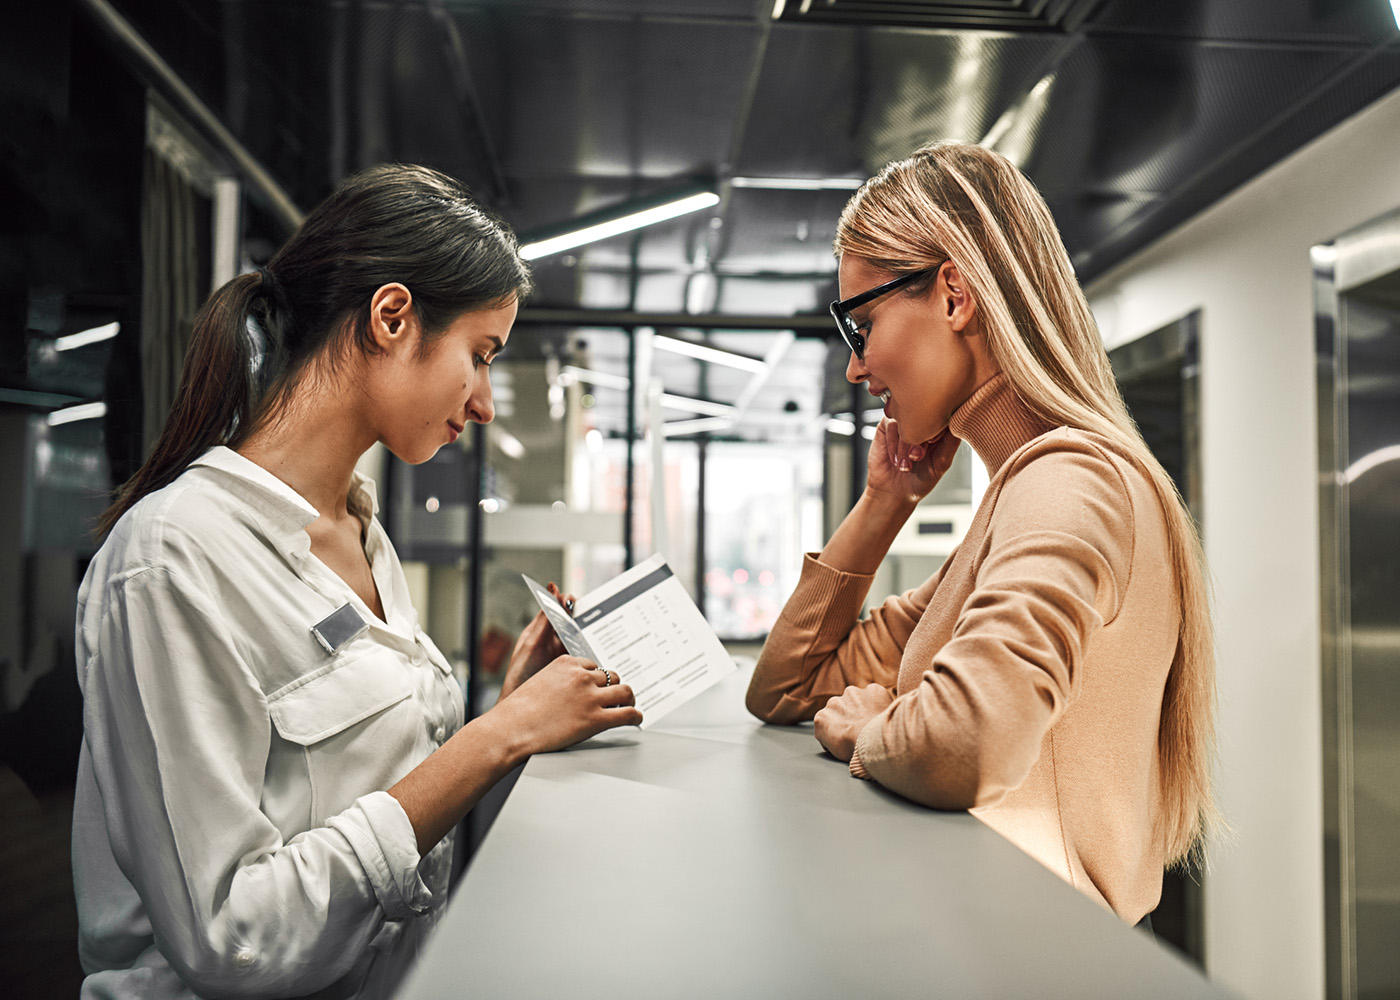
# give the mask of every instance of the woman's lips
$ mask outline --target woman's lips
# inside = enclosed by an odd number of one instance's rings
[[[451,421],[447,421],[451,434],[451,438],[449,443],[455,442],[464,428]]]

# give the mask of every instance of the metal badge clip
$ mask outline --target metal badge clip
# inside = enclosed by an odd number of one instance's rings
[[[310,627],[310,631],[320,644],[328,653],[333,654],[367,630],[369,625],[351,604],[346,603],[324,619]]]

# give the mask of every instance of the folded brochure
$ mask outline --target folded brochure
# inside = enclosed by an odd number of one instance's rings
[[[570,655],[590,659],[621,677],[631,687],[644,719],[641,729],[650,726],[736,669],[736,665],[662,556],[655,555],[577,600],[572,618],[543,585],[522,574]]]

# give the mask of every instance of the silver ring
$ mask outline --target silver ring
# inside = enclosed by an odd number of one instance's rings
[[[609,686],[613,683],[610,672],[605,668],[599,668],[603,671],[605,679],[605,686]]]

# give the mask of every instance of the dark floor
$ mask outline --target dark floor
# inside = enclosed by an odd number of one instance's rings
[[[72,788],[48,789],[36,796],[11,769],[0,764],[0,975],[6,1000],[44,1000],[78,996],[82,975],[76,950],[77,922],[71,879],[70,845],[73,796]]]

